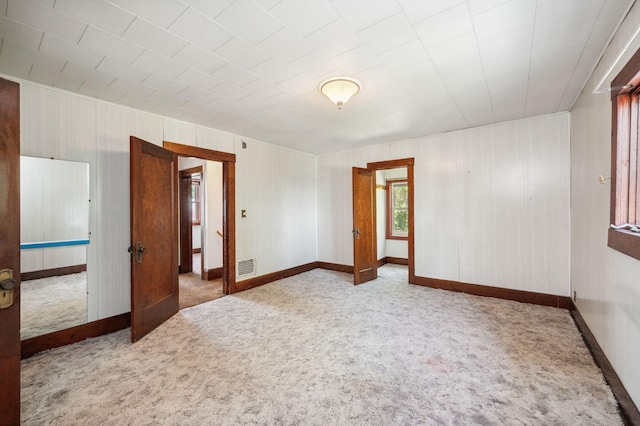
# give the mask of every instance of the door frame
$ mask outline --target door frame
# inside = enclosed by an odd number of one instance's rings
[[[408,227],[408,266],[409,278],[408,282],[414,285],[416,281],[415,266],[415,256],[414,219],[414,168],[415,162],[414,158],[404,158],[402,159],[374,162],[367,163],[367,168],[375,171],[380,170],[384,170],[407,167],[407,180],[409,192],[408,197],[408,210],[409,214]]]
[[[13,271],[13,279],[17,282],[13,292],[13,304],[9,307],[0,310],[0,389],[2,389],[2,413],[0,417],[0,425],[20,424],[20,365],[21,353],[20,330],[20,149],[20,87],[18,83],[0,78],[0,159],[0,199],[0,235],[2,235],[0,246],[0,269],[9,269]]]
[[[235,200],[235,171],[236,155],[234,154],[166,141],[163,141],[163,147],[173,152],[175,156],[193,157],[222,163],[223,175],[223,290],[223,294],[227,295],[240,291],[236,286],[236,246],[235,237],[236,233]],[[174,214],[178,214],[177,208]]]

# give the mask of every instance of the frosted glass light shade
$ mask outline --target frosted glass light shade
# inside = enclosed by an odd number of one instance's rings
[[[347,78],[335,78],[323,82],[320,86],[320,92],[327,97],[341,109],[344,104],[353,96],[357,94],[360,90],[360,85],[354,80]]]

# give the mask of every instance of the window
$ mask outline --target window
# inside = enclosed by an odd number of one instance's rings
[[[200,185],[201,181],[194,178],[191,183],[191,207],[192,221],[192,225],[200,225],[201,223],[200,210],[201,204]]]
[[[621,71],[612,83],[612,149],[611,204],[610,208],[611,226],[609,230],[608,243],[610,247],[640,260],[640,233],[636,232],[640,224],[640,169],[639,164],[640,100],[640,51],[638,51]]]
[[[406,179],[400,180],[387,180],[386,191],[387,189],[387,214],[386,239],[408,239],[409,210],[408,209],[408,183]]]

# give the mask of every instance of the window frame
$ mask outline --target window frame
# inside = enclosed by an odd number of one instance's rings
[[[201,181],[192,178],[191,182],[191,186],[196,188],[195,192],[196,198],[191,197],[192,218],[191,222],[192,226],[197,226],[201,225]],[[193,214],[195,211],[196,221],[193,220]]]
[[[401,178],[397,179],[387,179],[386,182],[386,239],[393,240],[408,240],[408,231],[406,235],[395,235],[393,232],[393,214],[394,210],[393,201],[393,185],[399,183],[406,183],[408,192],[410,190],[408,182],[408,178]],[[409,207],[405,208],[402,208],[402,210],[406,210],[409,216]]]
[[[610,224],[619,225],[630,221],[636,224],[640,223],[640,206],[637,198],[640,194],[640,160],[638,156],[640,152],[640,81],[640,50],[638,50],[611,83],[612,122],[611,160]],[[608,247],[640,260],[640,234],[625,230],[618,230],[608,227]],[[636,204],[635,209],[630,209],[629,205],[630,201]],[[630,191],[635,193],[630,195]]]

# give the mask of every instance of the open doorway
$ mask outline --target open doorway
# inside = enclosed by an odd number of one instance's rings
[[[222,275],[223,255],[222,231],[223,226],[222,163],[199,158],[180,156],[178,160],[179,178],[179,251],[180,255],[179,276],[179,309],[190,307],[224,296]]]

